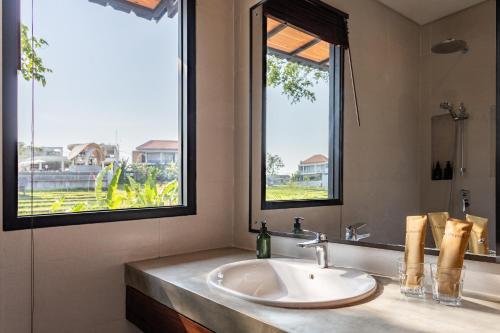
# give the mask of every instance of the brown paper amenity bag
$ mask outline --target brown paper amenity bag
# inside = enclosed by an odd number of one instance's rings
[[[449,217],[449,213],[447,212],[435,212],[433,213],[428,213],[428,216],[432,233],[435,243],[436,248],[439,249],[441,245],[442,240],[444,233],[446,222],[447,221]]]
[[[472,229],[469,240],[469,249],[473,254],[487,255],[489,254],[488,237],[488,219],[480,217],[467,214],[466,216],[466,220],[473,223]]]
[[[467,247],[469,238],[473,224],[466,221],[451,218],[447,220],[444,234],[440,249],[437,266],[438,288],[439,293],[445,294],[451,296],[458,296],[459,290],[460,274],[461,274],[460,270],[463,266],[465,251]]]
[[[426,230],[427,220],[427,216],[423,215],[421,216],[407,216],[406,221],[405,259],[406,269],[406,286],[411,288],[420,286],[424,275],[423,269],[424,257],[424,250]]]

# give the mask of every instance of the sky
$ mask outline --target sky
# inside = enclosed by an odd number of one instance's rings
[[[71,143],[95,142],[100,143],[119,144],[122,157],[128,158],[134,148],[151,139],[178,140],[178,41],[177,16],[171,19],[166,16],[158,23],[83,0],[34,0],[34,34],[47,40],[50,45],[39,52],[46,66],[54,71],[47,75],[47,84],[44,88],[38,83],[35,88],[35,146],[66,146]],[[30,142],[31,86],[21,78],[19,93],[19,141]],[[31,0],[22,0],[22,22],[31,26]]]
[[[329,123],[329,99],[328,84],[321,80],[312,90],[316,96],[316,100],[312,102],[306,100],[302,100],[298,103],[292,105],[286,96],[282,94],[282,87],[271,88],[267,87],[266,130],[266,152],[280,156],[285,164],[284,168],[280,170],[279,174],[291,174],[297,171],[299,162],[317,154],[322,154],[328,157]]]
[[[34,93],[35,121],[35,146],[54,146],[66,148],[67,144],[93,142],[120,145],[120,158],[130,159],[131,153],[136,147],[151,139],[178,140],[178,15],[171,19],[165,15],[158,23],[84,0],[34,0],[33,23],[31,19],[31,0],[21,0],[22,22],[33,28],[35,36],[44,38],[50,44],[38,52],[47,67],[54,71],[46,75],[47,86],[36,84]],[[325,83],[314,88],[317,98],[315,103],[304,101],[292,106],[279,88],[268,88],[268,140],[267,151],[281,156],[286,166],[280,172],[291,173],[297,170],[298,163],[314,154],[328,154],[328,88]],[[19,83],[19,141],[30,143],[31,113],[31,84],[21,79]]]

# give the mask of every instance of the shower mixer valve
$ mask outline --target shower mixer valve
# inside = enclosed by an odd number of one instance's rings
[[[463,214],[467,214],[469,213],[470,201],[470,191],[468,190],[462,189],[460,191],[462,206],[462,212]]]

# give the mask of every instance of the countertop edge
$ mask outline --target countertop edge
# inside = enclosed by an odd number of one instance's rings
[[[125,266],[125,285],[134,288],[149,297],[211,330],[218,332],[228,331],[224,324],[231,323],[238,323],[238,327],[231,327],[242,333],[250,333],[257,332],[268,333],[286,332],[269,324],[240,312],[237,310],[219,303],[195,292],[186,289],[142,271],[133,266],[134,263],[127,263]],[[223,312],[225,321],[218,320]],[[163,298],[158,296],[163,294]]]

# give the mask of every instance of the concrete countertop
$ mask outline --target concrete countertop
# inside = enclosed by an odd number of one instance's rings
[[[440,305],[433,301],[430,296],[425,299],[414,299],[405,297],[400,294],[398,284],[389,278],[376,277],[379,287],[378,292],[368,300],[355,305],[333,309],[285,309],[251,303],[213,289],[206,282],[207,274],[212,270],[226,263],[255,258],[254,252],[232,248],[226,248],[130,263],[126,265],[125,276],[126,284],[214,331],[236,333],[253,332],[373,332],[434,332],[438,333],[451,332],[500,332],[500,303],[465,297],[462,307],[456,308]]]

